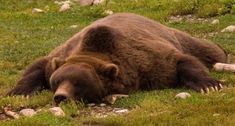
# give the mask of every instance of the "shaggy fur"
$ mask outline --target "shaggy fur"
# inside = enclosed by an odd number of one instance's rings
[[[27,95],[38,89],[49,89],[53,87],[54,92],[60,84],[65,81],[73,85],[75,90],[71,96],[74,100],[81,98],[90,101],[98,101],[103,97],[110,94],[119,93],[130,93],[134,91],[142,89],[147,90],[166,88],[185,87],[191,88],[197,91],[203,90],[207,92],[207,87],[220,88],[219,82],[210,77],[208,69],[217,62],[226,62],[227,56],[223,49],[213,43],[193,37],[185,33],[172,28],[167,27],[157,22],[138,15],[127,13],[119,13],[100,19],[88,26],[68,40],[66,43],[52,51],[49,55],[33,63],[18,82],[17,86],[8,93],[11,95],[22,94]],[[56,58],[60,59],[60,63],[52,59]]]

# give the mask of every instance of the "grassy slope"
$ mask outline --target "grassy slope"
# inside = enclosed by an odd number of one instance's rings
[[[168,0],[141,0],[138,2],[123,0],[115,0],[107,5],[109,6],[85,7],[73,6],[72,10],[62,13],[58,12],[58,6],[54,4],[52,0],[0,0],[0,89],[0,106],[5,106],[10,104],[17,111],[20,107],[41,108],[47,108],[53,105],[52,94],[46,91],[39,94],[28,99],[20,97],[5,97],[3,96],[16,82],[25,66],[29,64],[38,57],[46,55],[51,50],[62,43],[67,39],[84,27],[93,21],[104,16],[103,12],[107,9],[111,9],[115,12],[133,12],[146,16],[170,26],[190,33],[197,36],[206,36],[206,38],[214,41],[222,46],[230,53],[235,54],[235,33],[219,33],[222,28],[235,23],[235,15],[228,15],[217,17],[220,21],[220,25],[210,25],[210,22],[200,23],[187,22],[175,23],[167,23],[167,17],[171,13]],[[90,117],[83,117],[73,118],[69,116],[78,109],[84,109],[71,105],[65,105],[64,108],[68,114],[63,118],[57,118],[46,112],[42,112],[38,115],[31,118],[22,118],[1,123],[0,125],[76,125],[84,122],[91,123],[99,123],[105,125],[235,125],[235,89],[230,88],[218,93],[212,93],[208,95],[201,95],[192,91],[184,89],[172,89],[157,91],[134,93],[131,97],[117,102],[114,106],[130,108],[134,110],[126,116],[114,116],[103,119],[97,119]],[[227,85],[234,86],[235,80],[234,74],[228,73],[222,73],[212,72],[212,76],[218,79],[223,79]],[[175,100],[174,95],[181,91],[191,91],[192,97],[186,100]],[[49,10],[45,13],[39,14],[32,14],[31,10],[35,7]],[[211,32],[219,32],[216,36],[212,37],[207,36]],[[78,28],[72,29],[68,27],[75,24],[78,25]],[[216,113],[221,114],[218,116],[212,116]]]

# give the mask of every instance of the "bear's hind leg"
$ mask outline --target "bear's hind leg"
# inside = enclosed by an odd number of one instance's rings
[[[46,80],[45,73],[45,68],[48,62],[48,59],[44,57],[36,61],[31,65],[26,70],[20,80],[18,81],[16,86],[6,94],[9,95],[29,95],[36,91],[39,91],[45,88],[49,88],[49,87]]]
[[[219,90],[223,87],[222,86],[219,81],[216,80],[211,77],[207,68],[196,58],[192,56],[188,56],[186,55],[179,59],[177,66],[177,73],[179,81],[179,84],[195,90],[203,93],[204,92],[208,93],[210,89],[211,90],[213,91],[215,90]]]

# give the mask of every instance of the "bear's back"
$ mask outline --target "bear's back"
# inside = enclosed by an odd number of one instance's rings
[[[145,42],[146,40],[151,40],[153,45],[154,44],[166,44],[169,46],[175,47],[180,50],[181,50],[181,46],[177,39],[174,35],[174,33],[171,28],[167,27],[163,25],[158,22],[152,20],[142,16],[130,13],[116,13],[118,14],[111,15],[96,21],[90,25],[90,27],[103,26],[105,26],[110,27],[119,31],[125,35],[125,37],[131,39],[141,42]],[[151,42],[149,41],[150,47],[154,46],[150,44]]]

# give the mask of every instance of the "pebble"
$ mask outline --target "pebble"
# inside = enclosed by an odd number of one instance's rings
[[[18,113],[14,112],[4,108],[4,113],[8,116],[12,118],[17,119],[20,117]]]
[[[69,3],[64,3],[60,8],[59,12],[63,12],[69,10],[71,8]]]
[[[106,105],[105,103],[102,103],[98,106],[103,107],[107,106]]]
[[[93,3],[94,5],[98,5],[103,3],[107,0],[94,0]]]
[[[92,5],[94,0],[80,0],[79,2],[80,6],[88,6]]]
[[[40,13],[44,12],[44,10],[37,8],[33,8],[32,11],[32,13]]]
[[[221,32],[235,32],[235,25],[231,25],[227,27],[222,30]]]
[[[33,109],[22,109],[19,113],[19,114],[24,116],[31,117],[35,115],[36,113],[37,112]]]
[[[86,105],[89,107],[94,107],[95,105],[95,103],[90,103]]]
[[[176,98],[185,99],[192,96],[190,95],[192,94],[190,94],[186,92],[180,92],[182,93],[178,93],[175,97]]]
[[[115,113],[120,114],[128,113],[130,111],[127,109],[120,109],[122,110],[118,110],[114,111]]]
[[[55,1],[54,3],[58,5],[69,4],[71,4],[71,1],[69,0],[65,1]]]
[[[227,71],[235,73],[235,64],[231,64],[221,63],[217,63],[212,67],[216,70],[214,71]]]
[[[219,20],[217,19],[214,20],[210,23],[214,25],[216,24],[219,24]]]
[[[65,114],[63,110],[59,107],[52,107],[54,108],[50,108],[49,110],[53,115],[58,116],[65,116]]]

